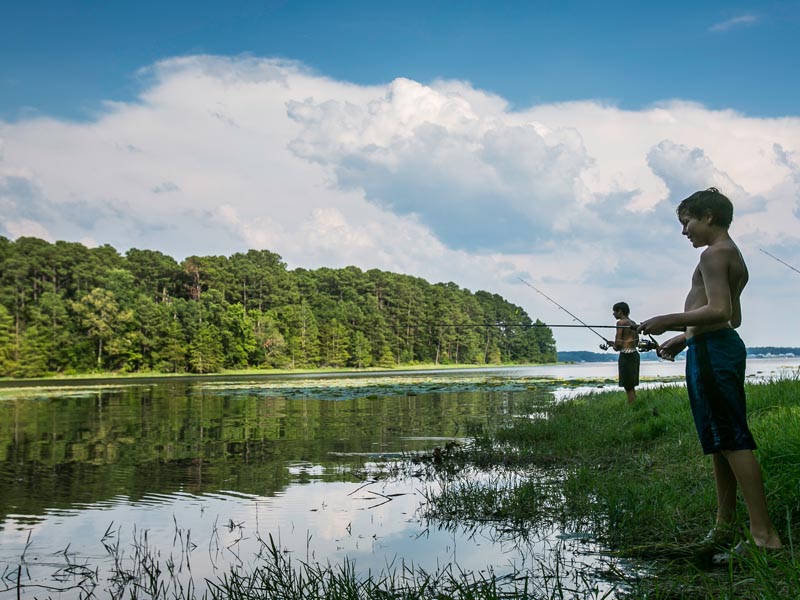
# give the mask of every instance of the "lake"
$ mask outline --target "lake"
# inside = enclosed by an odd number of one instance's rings
[[[148,552],[173,565],[178,578],[191,578],[200,591],[205,577],[214,578],[233,566],[246,569],[258,563],[257,553],[270,538],[280,552],[298,561],[336,565],[350,560],[359,573],[408,568],[440,572],[455,563],[463,571],[509,575],[523,571],[534,577],[550,569],[553,556],[572,569],[599,573],[608,567],[632,569],[637,565],[616,563],[591,541],[591,532],[557,530],[552,527],[532,532],[523,540],[509,536],[492,525],[459,527],[433,522],[425,517],[426,497],[437,492],[439,483],[407,468],[400,476],[391,469],[395,463],[468,438],[470,428],[531,412],[531,406],[585,392],[616,389],[616,363],[588,363],[568,365],[301,376],[260,376],[146,381],[128,380],[91,384],[74,382],[67,387],[3,387],[0,398],[0,598],[23,597],[79,597],[86,592],[86,565],[97,569],[95,593],[102,597],[111,568]],[[798,374],[800,358],[749,359],[749,380]],[[642,362],[643,387],[674,383],[682,374],[683,362]],[[602,590],[612,586],[599,577],[591,584]],[[500,477],[495,472],[474,477]],[[558,577],[571,578],[569,568]]]

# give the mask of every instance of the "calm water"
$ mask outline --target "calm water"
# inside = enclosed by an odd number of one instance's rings
[[[60,597],[79,597],[75,564],[98,566],[101,577],[110,573],[113,555],[128,561],[142,547],[172,561],[196,584],[226,571],[231,565],[252,566],[261,540],[271,536],[280,550],[297,560],[335,564],[350,559],[361,573],[411,565],[434,573],[455,562],[464,571],[502,574],[525,568],[536,574],[554,553],[576,569],[599,567],[607,560],[582,532],[547,530],[534,532],[527,540],[511,539],[489,526],[466,531],[443,527],[422,518],[426,495],[436,491],[435,484],[417,476],[386,477],[389,462],[467,437],[471,425],[495,421],[530,410],[531,401],[551,401],[577,392],[615,386],[615,363],[576,365],[316,378],[279,377],[228,381],[179,381],[139,384],[3,389],[0,395],[0,598],[16,597],[17,566],[24,565],[22,597],[56,595],[55,588],[71,590]],[[749,361],[749,378],[797,373],[799,359],[759,359]],[[642,362],[642,376],[656,381],[681,375],[682,363]]]

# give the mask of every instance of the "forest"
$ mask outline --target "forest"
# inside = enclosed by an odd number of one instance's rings
[[[130,249],[124,255],[109,245],[90,248],[79,243],[22,237],[12,241],[0,235],[0,377],[35,377],[104,372],[212,373],[238,369],[385,368],[419,364],[522,364],[556,362],[557,353],[552,331],[539,320],[533,321],[523,309],[488,291],[471,292],[452,282],[431,284],[421,278],[372,269],[363,271],[356,267],[289,270],[279,255],[264,249],[229,256],[191,256],[180,262],[156,250]]]

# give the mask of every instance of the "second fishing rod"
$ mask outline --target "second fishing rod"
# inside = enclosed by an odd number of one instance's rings
[[[606,339],[603,335],[596,331],[595,328],[602,328],[629,329],[637,330],[636,325],[595,326],[591,326],[587,324],[582,320],[542,291],[521,277],[517,277],[521,282],[535,291],[580,323],[579,327],[584,327],[588,329],[603,340],[603,344],[599,347],[604,350],[613,345],[611,341]],[[649,340],[643,340],[636,345],[640,352],[644,352],[655,349],[657,353],[660,348],[660,344],[653,336],[648,334]]]

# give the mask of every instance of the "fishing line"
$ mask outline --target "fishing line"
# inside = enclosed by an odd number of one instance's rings
[[[588,329],[601,338],[607,347],[609,341],[595,329],[628,329],[637,330],[637,325],[589,325],[549,296],[522,278],[518,277],[521,282],[535,291],[572,317],[578,324],[549,324],[540,322],[527,324],[521,323],[493,323],[471,324],[435,323],[419,324],[406,324],[401,326],[405,328],[451,328],[455,329],[484,328],[504,328],[519,327],[525,329],[541,327],[546,328],[583,328]],[[638,346],[640,351],[657,350],[661,347],[655,338],[648,334],[650,342],[640,342]]]
[[[788,263],[779,258],[775,256],[763,249],[759,248],[760,251],[786,266],[794,271],[800,274],[800,270],[799,270]]]
[[[522,278],[518,277],[520,281],[544,297],[579,322],[582,325],[572,325],[575,327],[583,327],[587,328],[603,340],[602,348],[607,349],[611,342],[593,328],[637,329],[637,325],[615,326],[608,326],[596,325],[590,326],[560,304],[543,292]],[[648,334],[651,342],[639,342],[638,347],[643,351],[647,351],[653,349],[657,351],[660,349],[660,344],[653,336]],[[560,327],[569,327],[569,325],[560,325]],[[549,327],[557,327],[559,326],[553,325]]]
[[[522,278],[518,277],[520,281],[541,295],[562,310],[579,322],[580,324],[594,333],[603,340],[606,344],[608,341],[603,335],[596,331],[593,327],[588,325],[574,314],[565,308],[546,294]],[[619,328],[621,327],[614,326],[614,328]],[[603,328],[607,328],[611,326],[606,326]],[[599,328],[602,326],[594,326]]]

